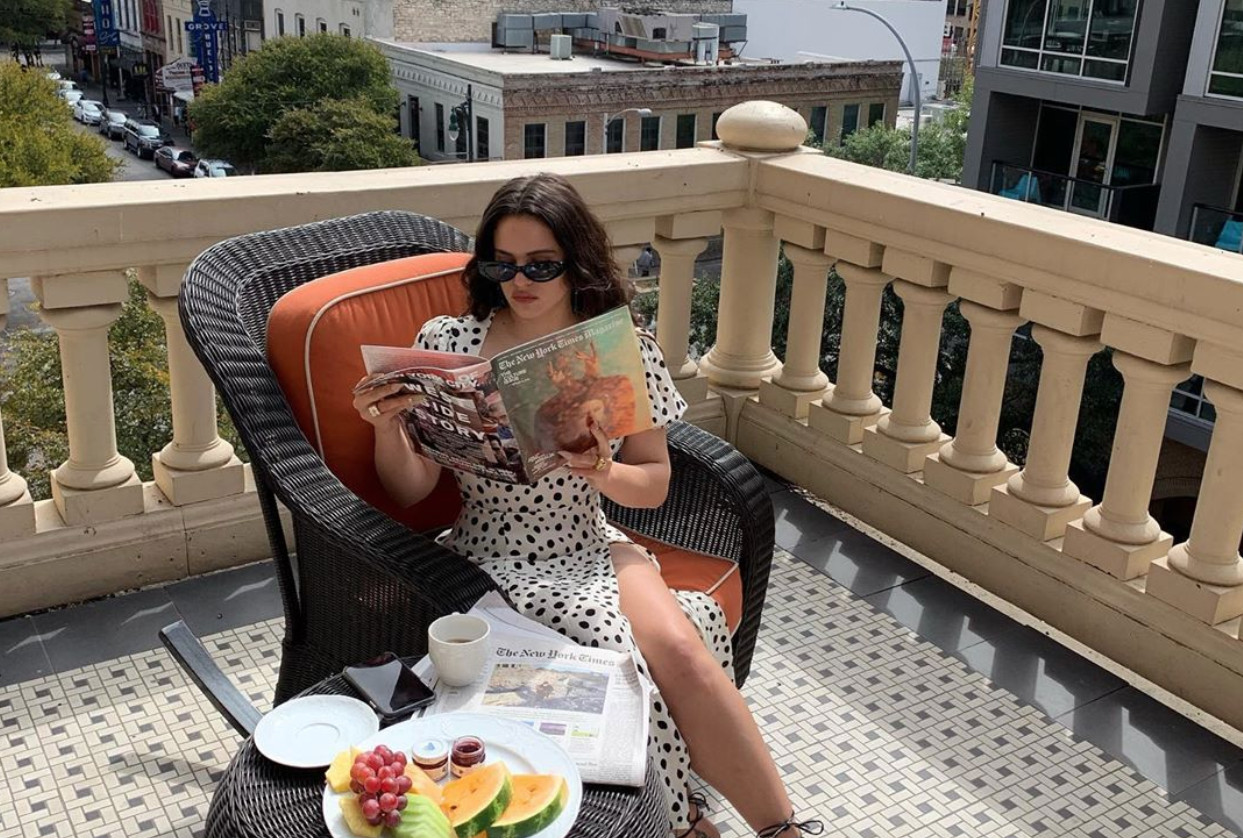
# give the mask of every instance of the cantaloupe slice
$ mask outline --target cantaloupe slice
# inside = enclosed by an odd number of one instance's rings
[[[339,804],[347,826],[351,833],[362,838],[379,838],[383,829],[383,824],[373,826],[368,823],[355,796],[351,794],[345,797],[339,798]]]
[[[504,762],[495,762],[447,784],[443,791],[442,809],[449,818],[458,838],[472,838],[492,824],[506,809],[512,796],[511,776]]]
[[[421,795],[429,798],[438,805],[442,804],[443,796],[442,788],[423,771],[412,763],[407,763],[403,773],[412,780],[412,786],[409,793]]]

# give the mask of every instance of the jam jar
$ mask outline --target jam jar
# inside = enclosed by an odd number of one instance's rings
[[[439,781],[449,774],[449,747],[443,740],[432,739],[417,744],[413,749],[413,763],[434,781]]]
[[[463,736],[456,739],[453,744],[450,758],[452,774],[456,777],[461,777],[483,766],[486,755],[484,743],[480,738],[473,736]]]

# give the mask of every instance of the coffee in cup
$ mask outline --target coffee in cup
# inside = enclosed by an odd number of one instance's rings
[[[457,687],[468,685],[477,679],[485,667],[490,651],[490,627],[487,621],[480,617],[464,614],[452,614],[440,618],[433,622],[429,628],[428,644],[429,654],[440,680],[447,685]]]

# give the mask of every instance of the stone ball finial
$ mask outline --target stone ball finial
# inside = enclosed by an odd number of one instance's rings
[[[777,102],[762,100],[739,103],[723,112],[717,123],[717,133],[726,147],[738,150],[770,152],[788,152],[796,150],[805,140],[808,128],[807,123],[797,112]]]

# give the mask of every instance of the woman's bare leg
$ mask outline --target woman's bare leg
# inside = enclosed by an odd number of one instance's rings
[[[635,640],[688,748],[693,770],[731,802],[753,830],[784,822],[793,808],[769,751],[742,696],[707,648],[653,565],[639,549],[630,544],[616,543],[613,548],[613,561],[619,584],[621,610],[629,619]],[[793,828],[785,834],[798,835]]]

